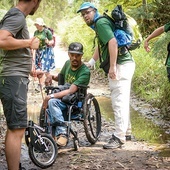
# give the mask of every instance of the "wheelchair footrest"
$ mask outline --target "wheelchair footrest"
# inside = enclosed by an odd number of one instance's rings
[[[83,120],[83,115],[81,114],[72,114],[71,116],[71,120]]]

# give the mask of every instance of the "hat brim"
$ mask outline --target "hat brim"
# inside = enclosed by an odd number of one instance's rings
[[[85,54],[83,52],[73,51],[68,51],[68,53],[81,54]]]
[[[45,23],[43,23],[35,22],[34,25],[37,24],[41,26],[45,26]]]
[[[81,8],[76,12],[78,13],[82,11],[80,10],[86,10],[84,9],[93,8],[90,6],[86,6]]]

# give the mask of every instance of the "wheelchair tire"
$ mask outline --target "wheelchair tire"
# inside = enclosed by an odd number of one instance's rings
[[[42,127],[44,127],[45,117],[45,109],[42,107],[41,107],[39,119],[39,125]]]
[[[41,136],[43,140],[43,141],[48,148],[50,150],[46,151],[44,150],[46,149],[38,149],[40,150],[35,149],[31,142],[29,143],[28,152],[29,150],[29,155],[33,163],[37,166],[43,169],[50,167],[56,160],[58,153],[57,145],[56,144],[54,140],[50,135],[46,134],[42,134]]]
[[[83,122],[86,136],[88,140],[91,144],[95,144],[99,137],[101,132],[101,114],[99,105],[97,99],[90,93],[88,93],[85,98],[83,106],[84,120]]]

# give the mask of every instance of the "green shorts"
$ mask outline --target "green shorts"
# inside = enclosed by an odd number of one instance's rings
[[[0,97],[3,107],[4,115],[5,115],[8,128],[11,129],[26,128],[27,126],[27,95],[28,89],[29,79],[25,77],[16,76],[12,76],[10,77],[0,77]]]

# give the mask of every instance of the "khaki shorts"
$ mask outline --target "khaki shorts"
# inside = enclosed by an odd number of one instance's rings
[[[13,76],[9,77],[0,77],[0,97],[3,107],[4,115],[5,115],[8,128],[11,129],[26,128],[27,126],[27,95],[28,89],[29,79],[25,77]]]

